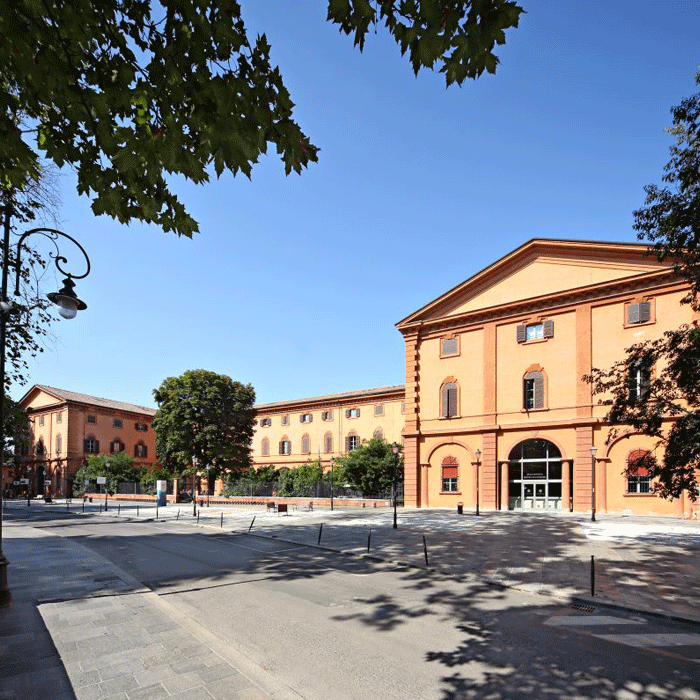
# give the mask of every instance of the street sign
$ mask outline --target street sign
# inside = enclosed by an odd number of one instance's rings
[[[107,477],[105,476],[98,476],[96,480],[98,485],[106,485],[107,481]]]
[[[21,485],[29,485],[29,483],[30,483],[28,478],[20,478],[19,483]]]

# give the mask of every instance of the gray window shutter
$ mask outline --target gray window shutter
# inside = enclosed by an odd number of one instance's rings
[[[349,436],[346,436],[345,441],[345,451],[346,453],[350,451],[349,448],[350,440]]]
[[[279,446],[279,454],[282,455],[284,454],[284,441],[280,441]]]
[[[518,343],[522,343],[526,341],[526,324],[519,324],[516,328],[516,338]]]
[[[554,334],[554,324],[553,320],[549,319],[543,322],[543,334],[544,338],[552,338]]]
[[[650,302],[643,302],[638,305],[639,307],[639,323],[647,323],[650,319],[650,309],[651,305]]]
[[[543,375],[539,372],[533,372],[534,386],[534,408],[539,409],[544,408],[544,382]]]
[[[345,413],[345,417],[348,418],[350,418],[351,411],[350,409],[346,409]]]
[[[442,406],[441,413],[442,417],[449,417],[449,399],[448,401],[449,393],[449,384],[442,387]]]
[[[99,441],[95,440],[95,452],[97,455],[100,451],[99,445]]]
[[[635,324],[640,322],[640,304],[630,304],[627,308],[627,322],[630,324]]]
[[[449,415],[453,417],[457,415],[457,389],[455,385],[451,385],[451,387],[448,392],[449,401],[448,402]]]

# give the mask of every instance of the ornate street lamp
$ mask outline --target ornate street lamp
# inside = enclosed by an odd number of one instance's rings
[[[592,473],[591,486],[591,495],[592,503],[591,516],[591,520],[595,522],[596,518],[595,516],[596,510],[596,497],[595,493],[596,489],[596,476],[595,472],[596,468],[596,464],[595,457],[597,449],[595,445],[590,446],[591,460]]]
[[[2,273],[0,293],[0,454],[0,607],[8,606],[11,601],[11,595],[7,583],[7,570],[8,562],[2,551],[2,531],[4,476],[4,449],[5,445],[4,426],[5,373],[7,319],[13,308],[8,296],[8,279],[10,266],[15,268],[15,297],[20,295],[21,258],[22,245],[27,237],[38,233],[51,240],[55,248],[56,253],[49,253],[60,273],[66,276],[63,282],[63,286],[58,292],[47,294],[48,298],[59,307],[59,314],[66,319],[74,318],[79,310],[84,310],[88,306],[78,298],[74,290],[74,279],[83,279],[89,274],[91,265],[88,255],[80,244],[68,234],[52,228],[34,228],[24,233],[18,240],[14,260],[10,260],[10,240],[12,208],[9,203],[1,207],[4,214],[4,224],[2,246]],[[57,242],[60,238],[64,238],[76,245],[85,258],[86,270],[82,275],[76,275],[68,272],[61,266],[69,261],[61,254]]]
[[[393,529],[397,529],[397,467],[399,446],[395,441],[391,447],[394,456],[393,483]]]
[[[476,516],[480,516],[479,505],[479,485],[480,481],[479,476],[479,470],[481,457],[481,453],[480,449],[475,450],[476,464]]]

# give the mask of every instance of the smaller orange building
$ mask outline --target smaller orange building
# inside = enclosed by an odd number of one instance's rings
[[[57,496],[69,495],[69,485],[78,469],[91,454],[103,454],[126,452],[134,457],[137,465],[151,467],[156,462],[155,449],[155,433],[151,426],[156,410],[42,385],[34,385],[18,402],[29,415],[31,444],[25,454],[21,456],[19,465],[5,475],[4,483],[12,491],[26,490],[26,486],[15,483],[23,479],[30,479],[29,489],[31,494],[41,493],[41,474],[44,474],[44,493]]]

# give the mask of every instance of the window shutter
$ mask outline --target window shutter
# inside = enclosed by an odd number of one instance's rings
[[[627,308],[627,320],[629,324],[635,324],[640,322],[640,304],[630,304]]]
[[[448,391],[448,406],[449,414],[452,418],[458,414],[457,407],[457,390],[455,385],[451,385],[451,387]]]
[[[639,323],[647,323],[650,319],[650,309],[651,305],[650,302],[643,302],[638,305],[639,307]]]
[[[442,466],[442,474],[443,478],[458,478],[458,466]]]
[[[87,452],[88,450],[88,439],[84,439],[84,452]],[[38,448],[38,445],[37,446]]]
[[[539,409],[544,408],[544,382],[543,375],[539,372],[535,372],[537,373],[533,373],[534,385],[534,408]]]
[[[516,338],[518,343],[522,343],[526,341],[526,324],[519,324],[516,328]]]
[[[282,455],[284,454],[283,450],[284,446],[284,441],[280,441],[279,446],[279,454]]]
[[[113,442],[114,443],[110,443],[110,453],[114,453],[115,451],[115,443]]]
[[[95,440],[95,452],[97,455],[100,451],[99,445],[99,441]]]
[[[345,413],[345,417],[348,418],[350,418],[351,411],[350,409],[346,409]]]
[[[346,453],[350,451],[350,447],[349,449],[350,443],[350,437],[348,436],[346,436],[345,441],[345,451]]]
[[[449,408],[448,410],[449,404],[448,400],[449,390],[449,385],[444,385],[442,388],[442,404],[441,413],[442,417],[449,417]]]
[[[549,319],[543,322],[543,338],[552,338],[554,334],[554,324],[553,320]]]

